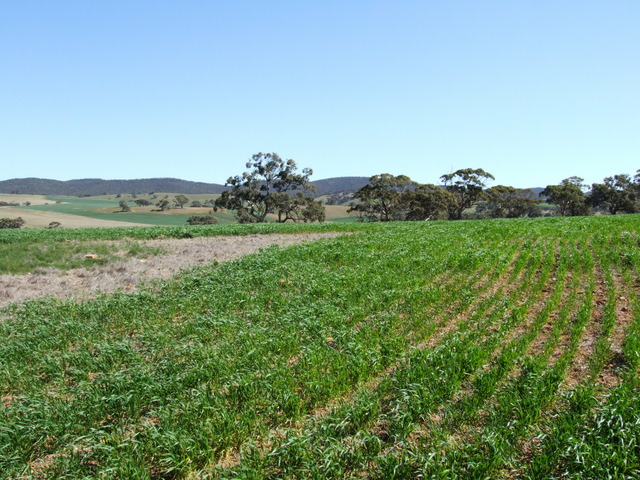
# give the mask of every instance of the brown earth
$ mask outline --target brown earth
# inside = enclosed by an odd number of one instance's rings
[[[66,228],[105,227],[140,226],[148,226],[150,225],[128,222],[99,219],[52,211],[29,210],[18,207],[0,207],[0,218],[14,218],[21,217],[25,222],[25,228],[45,228],[52,222],[59,222]]]
[[[164,253],[144,259],[124,259],[115,261],[106,265],[62,271],[54,269],[38,269],[33,274],[19,275],[0,275],[0,307],[13,303],[44,296],[52,296],[60,298],[88,299],[99,293],[120,290],[133,291],[143,283],[161,279],[168,279],[183,270],[217,261],[222,262],[232,260],[272,245],[286,246],[336,236],[336,233],[320,233],[318,234],[294,234],[255,235],[231,237],[206,237],[186,239],[163,239],[139,241],[153,247],[160,247]]]

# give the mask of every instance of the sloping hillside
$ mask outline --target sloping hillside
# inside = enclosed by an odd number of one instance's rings
[[[368,177],[352,176],[348,177],[337,177],[319,180],[311,182],[316,188],[316,195],[318,196],[327,195],[344,192],[354,192],[369,182]]]
[[[125,180],[81,179],[65,181],[35,178],[22,178],[0,181],[0,193],[81,196],[89,196],[113,194],[163,192],[177,192],[185,194],[196,194],[200,193],[219,194],[224,190],[224,186],[220,184],[188,181],[172,178],[157,178]]]
[[[36,178],[17,178],[8,180],[0,181],[0,193],[47,195],[88,196],[135,193],[140,194],[155,192],[173,192],[187,194],[219,194],[226,188],[221,184],[187,181],[173,178],[156,178],[125,180],[82,179],[64,181]],[[316,187],[316,196],[342,192],[353,192],[368,182],[368,177],[337,177],[312,182]]]

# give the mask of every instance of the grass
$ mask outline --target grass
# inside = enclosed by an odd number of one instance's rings
[[[376,228],[360,224],[290,224],[264,224],[242,225],[236,224],[201,226],[193,226],[187,225],[175,227],[167,226],[58,229],[9,229],[0,231],[0,274],[20,274],[32,272],[37,268],[53,267],[65,270],[71,268],[109,261],[119,256],[144,257],[160,253],[160,251],[144,245],[139,240],[170,238],[183,238],[280,233],[347,232]],[[99,259],[88,259],[84,256],[90,253],[98,254]],[[105,243],[109,241],[118,243]]]
[[[273,247],[235,262],[195,269],[150,291],[104,296],[89,302],[34,301],[2,310],[0,349],[0,459],[4,478],[530,478],[637,478],[640,474],[640,380],[640,303],[638,299],[638,216],[382,224],[225,226],[188,229],[165,227],[49,232],[42,241],[92,241],[107,238],[226,234],[332,228],[356,233],[287,249]],[[18,246],[25,231],[6,237],[1,245]]]
[[[123,258],[143,258],[156,255],[162,252],[161,248],[148,246],[134,240],[125,240],[116,243],[110,242],[81,242],[77,241],[51,242],[19,242],[11,244],[0,244],[0,273],[7,274],[19,274],[32,273],[40,268],[54,268],[60,270],[101,265]]]

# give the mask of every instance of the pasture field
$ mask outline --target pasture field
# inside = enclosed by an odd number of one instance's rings
[[[159,199],[166,197],[170,200],[177,194],[158,193],[156,200],[148,195],[123,195],[119,197],[112,195],[89,197],[10,195],[0,196],[0,200],[16,201],[22,205],[18,207],[0,207],[0,216],[14,218],[20,216],[26,221],[26,227],[45,227],[53,221],[61,222],[62,226],[74,228],[104,226],[113,227],[119,224],[175,226],[186,225],[189,216],[207,214],[213,210],[209,207],[189,207],[191,201],[197,200],[203,202],[216,197],[216,195],[189,195],[189,203],[183,208],[173,208],[161,213],[155,205]],[[348,206],[326,206],[327,221],[355,221],[356,217],[347,212]],[[122,200],[132,202],[136,199],[146,199],[152,202],[153,206],[141,207],[129,202],[131,212],[122,212],[118,202]],[[236,222],[234,215],[227,211],[212,213],[220,224],[230,224]],[[24,206],[24,202],[31,202],[30,206]],[[276,216],[270,216],[271,220],[275,221]]]
[[[372,224],[220,226],[197,229],[166,228],[166,236],[282,232],[298,229],[341,229],[355,233],[288,248],[273,247],[235,261],[197,268],[147,290],[103,296],[87,302],[40,300],[0,309],[0,478],[240,479],[283,478],[471,479],[640,478],[640,216],[624,216],[480,221]],[[52,232],[50,240],[97,240],[103,237],[160,235],[161,227]],[[6,245],[18,245],[25,230],[3,237]]]
[[[131,198],[115,198],[111,199],[99,197],[79,197],[49,196],[50,203],[20,208],[47,213],[53,218],[56,214],[72,215],[101,221],[110,226],[114,226],[114,222],[123,222],[139,224],[172,226],[185,225],[189,216],[203,213],[203,208],[194,209],[186,207],[182,209],[172,209],[164,212],[156,211],[157,207],[153,206],[145,207],[138,207],[131,205],[131,212],[120,212],[119,200],[131,200]],[[231,223],[235,220],[231,214],[214,214],[220,223]],[[204,212],[210,212],[209,207]]]

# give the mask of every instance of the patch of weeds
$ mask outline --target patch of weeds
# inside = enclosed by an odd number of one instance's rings
[[[36,242],[21,242],[0,244],[0,274],[21,274],[32,273],[39,268],[51,268],[64,271],[75,268],[90,268],[94,266],[102,266],[122,258],[146,258],[162,253],[162,248],[150,246],[134,240],[126,240],[122,242],[54,241]]]

